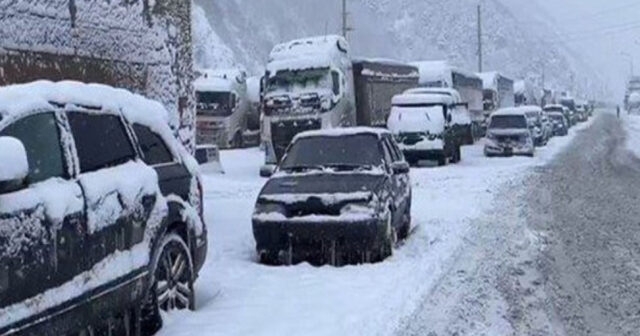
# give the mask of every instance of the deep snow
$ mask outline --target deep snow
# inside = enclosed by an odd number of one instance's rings
[[[421,168],[412,170],[414,230],[410,238],[395,250],[393,257],[380,264],[342,267],[313,267],[307,264],[290,267],[268,267],[257,264],[251,227],[251,218],[255,200],[265,180],[258,177],[258,170],[263,161],[262,153],[257,149],[222,151],[222,161],[227,175],[204,175],[205,213],[209,230],[210,253],[197,284],[197,311],[176,313],[166,316],[166,325],[159,335],[191,335],[195,331],[209,335],[391,335],[402,325],[402,320],[414,312],[424,297],[433,287],[440,276],[447,272],[458,251],[469,242],[467,234],[491,208],[492,202],[505,183],[516,185],[530,171],[549,162],[570,143],[577,130],[589,127],[588,123],[572,129],[568,137],[552,139],[548,146],[537,151],[535,158],[507,158],[487,159],[482,154],[482,143],[463,148],[463,163],[442,168]]]

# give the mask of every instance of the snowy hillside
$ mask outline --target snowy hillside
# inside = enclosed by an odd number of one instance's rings
[[[422,1],[406,0],[354,0],[349,3],[351,15],[350,20],[355,29],[349,38],[357,55],[368,56],[389,57],[408,61],[427,59],[447,59],[470,70],[477,70],[476,15],[477,0],[426,0]],[[227,66],[237,62],[254,72],[260,71],[273,44],[297,37],[340,32],[340,2],[336,0],[321,1],[309,0],[275,0],[267,2],[246,0],[228,1],[218,1],[194,0],[197,5],[195,14],[198,63],[205,66]],[[562,47],[555,44],[548,44],[539,36],[552,36],[550,28],[542,23],[547,15],[541,11],[535,16],[526,16],[506,0],[483,0],[485,70],[500,70],[513,77],[528,77],[541,82],[543,69],[546,73],[546,82],[552,86],[570,86],[575,82],[582,83],[581,78],[573,78],[567,68],[576,73],[584,73],[586,67],[580,60]]]

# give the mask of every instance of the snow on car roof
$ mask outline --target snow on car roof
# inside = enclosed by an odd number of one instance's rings
[[[88,84],[72,81],[64,81],[55,83],[50,81],[38,81],[30,83],[6,86],[0,88],[0,118],[13,117],[36,110],[55,108],[52,104],[87,106],[106,110],[121,111],[130,122],[152,125],[159,122],[168,125],[169,121],[169,114],[161,103],[123,89],[119,89],[100,84]]]
[[[435,94],[448,95],[452,97],[459,102],[462,100],[460,94],[456,89],[450,88],[432,88],[423,87],[419,88],[415,88],[411,89],[405,91],[404,94]]]
[[[454,100],[451,96],[443,94],[433,93],[410,93],[408,94],[402,94],[394,96],[392,100],[392,105],[396,106],[401,105],[405,105],[438,104],[449,105],[454,104]]]
[[[295,136],[293,142],[302,138],[317,137],[337,137],[357,135],[364,134],[370,134],[375,135],[379,137],[386,134],[391,134],[387,129],[366,127],[352,127],[348,128],[338,128],[322,130],[316,130],[303,132]]]
[[[525,107],[515,107],[513,108],[506,108],[500,109],[493,113],[492,114],[491,116],[526,116],[526,112],[530,111],[532,110]]]

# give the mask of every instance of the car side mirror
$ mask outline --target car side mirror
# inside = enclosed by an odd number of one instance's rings
[[[20,189],[24,184],[29,173],[29,167],[26,149],[20,140],[12,137],[0,137],[0,193],[12,192]]]
[[[269,178],[275,173],[276,169],[276,165],[265,165],[260,168],[260,176],[264,178]]]
[[[406,174],[410,172],[410,167],[408,163],[404,162],[396,162],[391,165],[391,168],[394,175],[399,175]]]

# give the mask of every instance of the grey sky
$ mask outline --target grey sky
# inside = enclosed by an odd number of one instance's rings
[[[574,50],[582,55],[585,60],[601,74],[615,92],[618,99],[622,94],[624,83],[630,72],[630,62],[633,58],[636,74],[640,74],[640,0],[536,0],[555,21],[553,26],[558,28],[559,42],[566,43]],[[528,2],[531,0],[504,0],[508,1]]]

